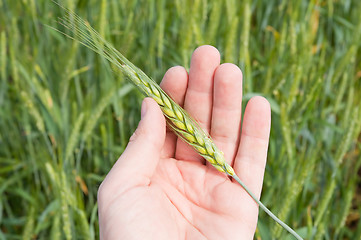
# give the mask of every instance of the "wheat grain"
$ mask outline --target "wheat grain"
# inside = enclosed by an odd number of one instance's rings
[[[68,139],[66,148],[65,153],[64,161],[66,165],[74,150],[78,142],[78,139],[81,127],[83,123],[84,118],[84,114],[82,113],[80,113],[75,123],[72,131],[69,138]]]
[[[69,30],[71,35],[61,32],[68,37],[77,41],[99,54],[119,68],[128,79],[137,86],[139,90],[143,92],[146,96],[153,98],[158,104],[167,120],[168,125],[173,129],[175,133],[198,152],[203,157],[220,172],[223,172],[234,178],[246,191],[262,209],[283,227],[298,239],[302,239],[298,234],[275,216],[271,211],[266,208],[238,177],[233,169],[225,160],[223,152],[219,150],[207,133],[203,130],[191,116],[160,88],[158,84],[150,78],[142,71],[134,65],[120,53],[109,43],[100,36],[88,23],[72,12],[65,9],[66,13],[64,17],[59,19],[59,23]]]
[[[69,201],[69,196],[67,193],[68,189],[66,181],[66,175],[62,171],[59,175],[60,179],[59,186],[60,197],[61,211],[63,226],[63,230],[65,237],[66,240],[71,240],[72,238],[72,232],[71,227],[70,220]]]

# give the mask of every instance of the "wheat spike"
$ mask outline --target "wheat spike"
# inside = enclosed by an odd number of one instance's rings
[[[98,53],[108,60],[120,69],[126,77],[142,91],[145,95],[154,99],[158,104],[167,120],[168,125],[173,129],[175,133],[191,146],[203,157],[209,162],[218,170],[232,176],[236,173],[230,165],[226,163],[223,152],[219,150],[210,137],[198,126],[197,122],[190,117],[183,108],[173,101],[171,97],[164,92],[155,81],[150,78],[143,72],[135,66],[105,40],[86,22],[76,15],[68,12],[64,18],[60,19],[60,23],[74,33],[74,37],[69,36]]]
[[[122,70],[129,79],[143,90],[146,96],[153,98],[158,104],[167,120],[168,125],[173,129],[175,133],[191,146],[203,157],[209,162],[218,170],[222,172],[225,172],[232,177],[235,173],[232,167],[225,162],[224,154],[217,147],[209,136],[198,125],[195,120],[192,119],[187,112],[176,103],[160,88],[158,84],[148,77],[144,78],[139,77],[136,71],[126,65],[122,65]]]
[[[53,29],[78,42],[96,52],[120,69],[127,78],[145,95],[154,99],[158,104],[167,120],[168,125],[173,129],[175,133],[198,152],[203,157],[219,171],[227,174],[235,179],[246,191],[262,209],[284,228],[298,239],[302,239],[298,234],[274,215],[271,211],[267,209],[237,176],[234,170],[225,160],[223,152],[219,150],[210,137],[184,109],[175,102],[161,89],[157,83],[150,78],[142,71],[134,65],[127,59],[109,43],[104,39],[85,21],[76,14],[64,8],[66,15],[59,19],[59,23],[69,30],[71,35],[69,35],[54,28]]]

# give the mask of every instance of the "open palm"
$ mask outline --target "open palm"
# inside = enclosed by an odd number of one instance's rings
[[[109,173],[100,188],[98,194],[100,233],[102,239],[253,239],[258,217],[258,206],[239,185],[231,180],[224,174],[218,172],[184,142],[166,129],[165,120],[158,105],[152,99],[146,98],[142,106],[142,118],[126,149]],[[183,67],[174,67],[168,70],[163,79],[161,86],[173,99],[187,110],[212,137],[216,145],[224,152],[227,162],[234,168],[236,173],[256,196],[260,196],[267,153],[270,124],[270,104],[262,97],[253,97],[247,105],[241,130],[242,74],[238,67],[232,64],[220,64],[220,53],[212,46],[202,46],[195,50],[192,56],[189,75]]]

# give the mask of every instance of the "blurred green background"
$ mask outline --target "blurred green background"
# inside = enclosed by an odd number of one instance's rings
[[[307,239],[361,239],[361,183],[360,179],[361,149],[361,64],[360,60],[361,4],[360,0],[322,0],[302,1],[259,0],[255,1],[167,0],[58,0],[60,4],[74,11],[86,20],[130,60],[159,82],[167,68],[176,65],[189,67],[190,55],[197,46],[204,44],[214,45],[220,50],[223,62],[232,62],[240,66],[244,74],[244,102],[254,95],[264,95],[272,104],[272,122],[271,139],[262,200],[272,211]],[[98,228],[96,194],[99,185],[125,147],[140,118],[141,95],[121,76],[112,72],[110,65],[90,50],[50,29],[46,25],[59,27],[56,20],[65,14],[57,5],[48,0],[0,0],[0,239],[98,239]],[[265,214],[261,211],[255,239],[293,239]]]

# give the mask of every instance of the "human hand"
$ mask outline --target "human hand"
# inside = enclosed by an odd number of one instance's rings
[[[165,120],[159,107],[153,99],[147,98],[143,101],[141,120],[126,149],[115,164],[101,185],[98,194],[100,233],[101,239],[253,239],[258,217],[258,206],[242,187],[225,175],[216,170],[171,131],[166,130]],[[195,50],[192,56],[189,75],[183,67],[174,67],[169,69],[162,80],[161,87],[197,121],[203,129],[209,132],[216,145],[223,151],[227,161],[234,169],[236,173],[257,197],[260,197],[266,160],[270,127],[270,106],[266,99],[259,97],[252,98],[248,103],[246,108],[241,131],[242,73],[238,67],[228,63],[220,65],[220,54],[213,46],[202,46]]]

